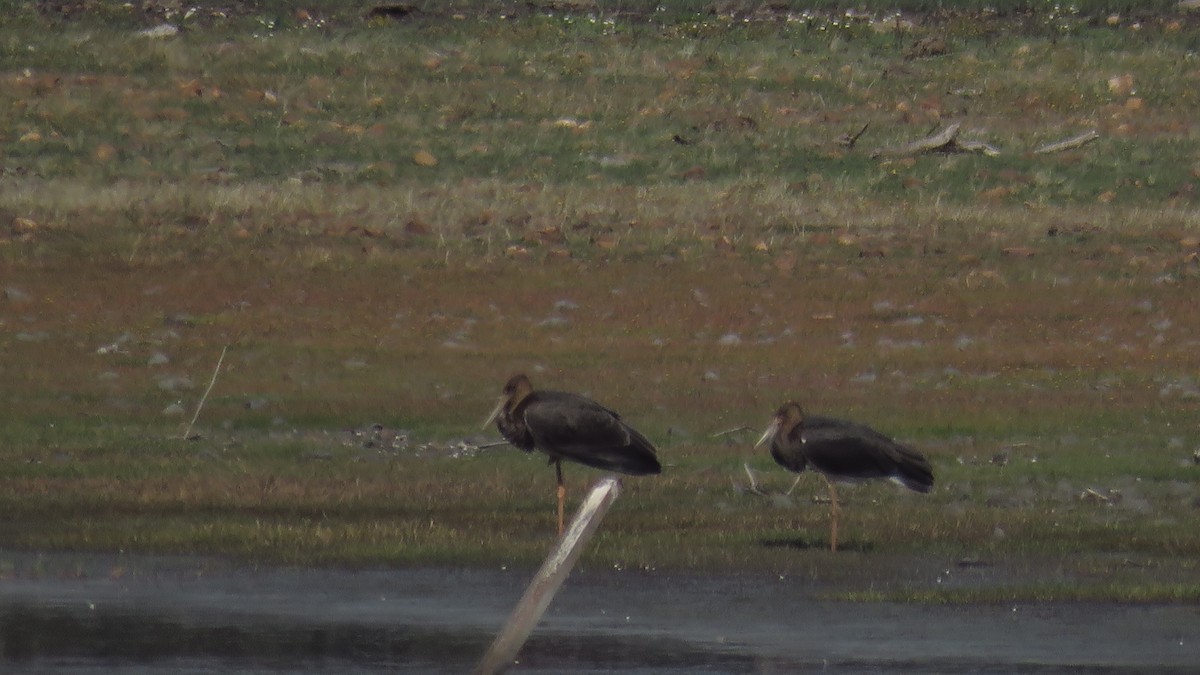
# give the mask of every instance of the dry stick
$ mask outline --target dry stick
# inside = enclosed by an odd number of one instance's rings
[[[1046,144],[1034,150],[1032,154],[1045,154],[1063,151],[1080,147],[1099,138],[1100,134],[1095,130],[1090,130],[1081,134],[1066,140]]]
[[[139,235],[134,241],[130,255],[128,259],[127,264],[132,265],[132,264],[144,235]]]
[[[869,126],[869,122],[864,124],[862,128],[856,133],[852,135],[845,134],[836,141],[847,148],[853,148],[859,139],[867,130]]]
[[[193,426],[197,420],[207,398],[214,386],[221,366],[229,345],[223,346],[223,348],[209,384],[198,404],[194,415],[183,435],[183,439],[189,439]]]
[[[944,147],[954,142],[957,137],[961,124],[962,123],[956,122],[951,124],[936,134],[931,135],[926,138],[912,142],[903,147],[898,151],[904,154],[915,154],[921,152],[929,151]]]
[[[875,150],[872,157],[889,156],[906,156],[932,152],[972,152],[994,157],[1001,154],[1000,149],[981,141],[961,140],[957,137],[961,124],[955,122],[936,134],[908,143],[896,148]]]
[[[760,487],[756,478],[748,462],[744,462],[743,465],[746,473],[750,481],[749,487],[747,488],[750,493],[760,496],[767,496],[768,494],[765,490]]]
[[[797,486],[803,477],[802,475],[797,476],[791,487],[783,494],[786,496],[790,496]]]
[[[991,157],[999,156],[1001,152],[999,148],[981,141],[957,141],[956,144],[958,148],[964,152],[976,152]]]
[[[712,434],[711,438],[717,438],[728,435],[744,431],[753,431],[754,429],[748,426],[741,426],[736,428],[730,429]]]

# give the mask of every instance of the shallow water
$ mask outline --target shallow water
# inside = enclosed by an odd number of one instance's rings
[[[34,556],[10,554],[0,558],[15,563],[0,587],[0,671],[23,673],[370,673],[374,672],[459,673],[471,671],[516,602],[534,571],[437,569],[352,571],[244,568],[213,560],[116,556]],[[513,673],[779,673],[803,671],[940,673],[991,672],[1192,672],[1200,659],[1200,606],[1087,603],[951,606],[816,601],[803,582],[764,575],[722,576],[677,575],[642,571],[579,571],[571,576],[520,656]]]

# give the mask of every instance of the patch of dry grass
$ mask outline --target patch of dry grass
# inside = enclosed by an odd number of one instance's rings
[[[494,252],[532,245],[573,256],[628,255],[696,242],[748,247],[783,236],[884,224],[962,231],[976,238],[1015,224],[1101,226],[1114,214],[1142,212],[1184,225],[1196,208],[1196,169],[1188,119],[1200,87],[1187,86],[1191,27],[1146,26],[1156,39],[1120,26],[1053,36],[1002,32],[1006,19],[995,18],[994,35],[944,34],[945,24],[915,24],[899,39],[885,30],[846,34],[787,23],[708,21],[704,40],[686,31],[638,23],[594,23],[551,16],[499,23],[432,20],[411,25],[340,23],[324,32],[299,28],[247,33],[241,24],[200,29],[167,41],[148,40],[107,24],[70,23],[50,32],[14,25],[1,96],[5,149],[1,168],[13,185],[0,198],[5,215],[93,241],[98,230],[111,234],[88,252],[161,256],[186,236],[189,250],[221,251],[226,243],[298,247],[300,263],[324,261],[318,245],[296,246],[294,239],[332,231],[365,232],[399,246]],[[953,121],[963,121],[963,134],[1001,146],[1003,156],[872,157],[872,150],[896,146]],[[1057,156],[1030,156],[1033,146],[1095,128],[1103,139],[1082,150]],[[904,59],[904,44],[918,37],[949,38],[948,52],[936,58]],[[866,126],[869,132],[851,149],[837,140]],[[1038,215],[1066,207],[1072,215],[1041,224]],[[435,166],[413,161],[419,151],[431,153]]]

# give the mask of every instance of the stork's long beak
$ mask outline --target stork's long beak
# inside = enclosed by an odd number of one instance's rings
[[[495,407],[481,426],[482,429],[486,429],[493,423],[503,410],[507,402],[507,398],[501,398]]]
[[[777,417],[771,423],[760,438],[755,444],[754,448],[757,449],[772,441],[777,434],[780,428],[781,422]]]

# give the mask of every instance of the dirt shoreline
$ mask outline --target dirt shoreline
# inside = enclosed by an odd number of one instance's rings
[[[5,554],[9,574],[0,585],[0,659],[7,672],[179,672],[218,667],[227,672],[370,672],[401,668],[407,672],[447,673],[468,671],[485,649],[532,575],[532,570],[431,568],[361,571],[246,567],[214,559],[66,554]],[[1187,605],[1124,605],[1116,603],[1005,603],[955,606],[885,603],[847,603],[818,600],[811,582],[765,575],[709,575],[586,569],[573,573],[521,654],[519,672],[759,673],[819,669],[835,672],[1066,672],[1189,672],[1200,659],[1200,641],[1193,636],[1200,608]]]

